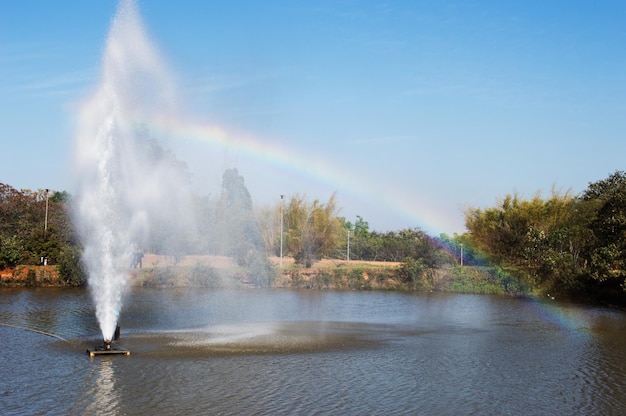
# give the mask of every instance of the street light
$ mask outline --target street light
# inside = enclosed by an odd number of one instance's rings
[[[350,230],[347,230],[347,261],[350,261]]]
[[[49,206],[48,202],[49,198],[48,197],[49,193],[49,189],[45,189],[46,201],[45,217],[44,228],[44,232],[47,232],[48,216],[48,206]]]
[[[282,269],[283,265],[283,199],[284,195],[280,194],[281,200],[281,205],[280,212],[281,216],[280,221],[280,266]]]
[[[463,245],[461,242],[460,247],[460,265],[463,266]]]

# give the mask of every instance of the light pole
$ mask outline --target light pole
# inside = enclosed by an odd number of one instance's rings
[[[46,199],[45,217],[44,228],[44,232],[47,232],[48,216],[48,208],[49,204],[48,202],[49,198],[48,197],[49,193],[49,189],[45,189]]]
[[[347,230],[347,261],[350,261],[350,230]]]
[[[284,195],[281,194],[280,197],[281,197],[281,201],[280,214],[281,215],[280,222],[280,266],[282,269],[283,265],[283,199]]]
[[[460,265],[463,266],[463,245],[461,242],[460,247]]]

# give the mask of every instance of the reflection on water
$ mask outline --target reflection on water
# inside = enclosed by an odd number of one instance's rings
[[[301,321],[294,322],[275,321],[271,322],[255,322],[215,324],[204,327],[166,331],[153,331],[141,334],[135,333],[129,341],[141,348],[141,343],[149,343],[152,348],[170,355],[177,354],[181,355],[196,354],[208,355],[241,354],[295,353],[372,348],[385,341],[392,333],[400,337],[407,336],[407,331],[390,325],[370,324],[359,322],[335,322]]]
[[[119,410],[119,396],[116,390],[115,374],[113,364],[111,359],[115,357],[102,357],[96,360],[97,362],[90,372],[88,383],[89,388],[85,395],[87,404],[85,411],[86,414],[111,415],[117,415]]]
[[[222,291],[177,289],[173,290],[137,290],[129,296],[121,318],[122,336],[119,344],[133,352],[131,356],[99,356],[90,359],[85,351],[102,342],[89,297],[81,291],[0,290],[0,323],[31,327],[61,336],[69,342],[13,327],[1,326],[0,408],[4,414],[296,414],[626,414],[626,316],[618,310],[487,296],[361,292],[270,291],[260,290]]]

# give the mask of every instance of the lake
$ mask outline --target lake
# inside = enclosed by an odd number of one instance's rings
[[[277,290],[134,289],[128,294],[122,313],[120,346],[131,350],[131,356],[98,356],[90,358],[85,350],[103,344],[89,293],[84,289],[0,289],[0,407],[3,415],[149,415],[333,414],[342,415],[395,414],[454,415],[467,414],[490,415],[518,414],[533,415],[626,415],[626,315],[620,310],[563,303],[481,295],[422,293]]]

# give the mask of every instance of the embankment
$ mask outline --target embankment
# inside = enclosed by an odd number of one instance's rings
[[[292,258],[270,258],[274,268],[273,275],[262,281],[252,272],[236,265],[231,258],[220,256],[186,256],[177,260],[171,257],[146,254],[141,268],[128,269],[129,285],[137,287],[191,287],[224,288],[260,287],[314,289],[321,290],[379,290],[424,291],[520,295],[527,295],[528,291],[518,285],[517,280],[501,275],[495,268],[462,266],[446,266],[434,269],[427,269],[413,276],[404,272],[403,263],[329,260],[318,261],[312,268],[303,268],[295,265]],[[18,266],[14,268],[0,271],[0,287],[62,287],[69,286],[60,274],[58,266]]]
[[[61,279],[58,267],[51,265],[44,266],[24,265],[19,265],[14,268],[0,270],[0,287],[61,287],[66,286],[66,282]]]

